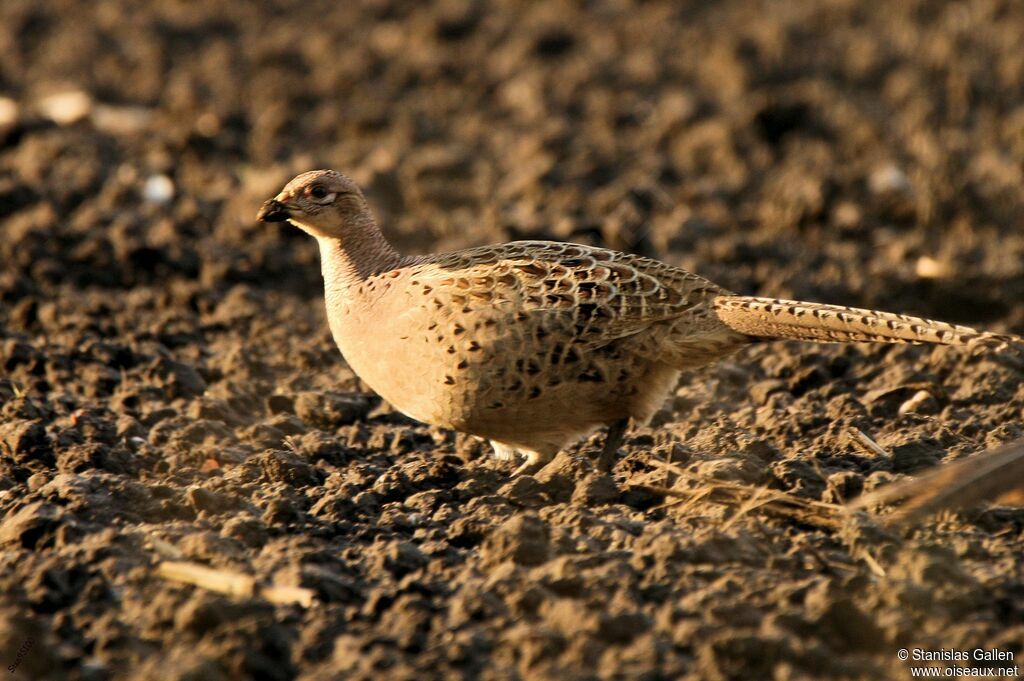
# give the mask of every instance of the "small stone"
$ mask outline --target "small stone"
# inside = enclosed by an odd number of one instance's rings
[[[862,400],[867,407],[870,415],[876,417],[892,417],[906,401],[913,398],[918,391],[916,387],[901,385],[894,387],[888,387],[869,391],[863,395]]]
[[[86,92],[79,90],[71,90],[50,95],[38,101],[37,107],[42,116],[51,120],[59,125],[70,125],[86,118],[90,113],[92,106],[92,99]]]
[[[901,404],[898,410],[899,415],[912,414],[934,414],[938,413],[940,408],[938,402],[931,393],[925,390],[919,390],[910,398]]]
[[[868,185],[871,192],[878,195],[891,194],[905,194],[913,191],[909,180],[904,172],[894,164],[889,163],[881,166],[872,172],[868,179]]]
[[[924,279],[940,279],[947,278],[952,274],[951,269],[947,264],[940,262],[929,256],[923,255],[917,259],[915,266],[915,272],[918,277]]]
[[[173,181],[165,175],[152,175],[146,179],[142,191],[143,197],[147,202],[159,204],[166,204],[175,196],[175,187]]]
[[[16,102],[12,99],[5,97],[0,97],[0,128],[11,126],[17,122],[19,115],[19,108]]]

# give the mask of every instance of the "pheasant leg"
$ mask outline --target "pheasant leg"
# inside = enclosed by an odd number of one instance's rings
[[[630,420],[627,418],[615,422],[610,425],[605,440],[604,445],[598,459],[597,466],[600,471],[605,472],[610,472],[615,462],[615,458],[624,438]]]

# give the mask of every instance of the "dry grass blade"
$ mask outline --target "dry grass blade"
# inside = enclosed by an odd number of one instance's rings
[[[676,465],[660,461],[652,461],[655,465],[669,469],[678,476],[678,481],[690,481],[696,483],[692,488],[643,484],[635,486],[654,493],[678,499],[684,506],[684,510],[688,510],[703,500],[737,509],[737,513],[726,524],[730,525],[746,514],[757,511],[773,516],[796,520],[809,525],[831,530],[838,529],[842,522],[843,506],[810,500],[763,486],[755,487],[724,481],[710,481],[696,478]]]
[[[274,603],[284,604],[295,603],[307,607],[312,606],[314,594],[312,590],[299,587],[260,585],[253,576],[237,572],[210,568],[199,564],[187,562],[167,561],[158,564],[157,575],[169,580],[189,584],[224,594],[246,597],[257,596]]]
[[[810,500],[763,486],[754,488],[740,484],[720,481],[708,481],[696,478],[675,464],[654,460],[653,464],[670,471],[681,481],[692,481],[698,484],[691,489],[642,484],[637,486],[649,491],[678,499],[685,511],[704,500],[739,509],[723,526],[723,530],[731,526],[746,514],[759,511],[771,516],[788,519],[830,531],[837,531],[843,523],[848,511],[846,506]],[[851,547],[852,556],[862,561],[875,576],[884,577],[887,572],[864,547]],[[853,569],[845,565],[838,565],[818,554],[818,560],[832,568]]]
[[[272,603],[283,604],[295,603],[306,608],[311,607],[314,601],[314,592],[309,589],[301,587],[273,585],[259,587],[259,595],[266,600]]]
[[[885,458],[891,458],[889,453],[883,448],[872,438],[858,428],[850,426],[849,431],[850,437],[855,444],[863,448],[873,455]]]
[[[864,562],[874,575],[883,578],[886,576],[886,571],[881,565],[867,549],[863,547],[859,550],[855,552],[855,556]]]
[[[173,561],[179,561],[184,555],[182,551],[172,544],[156,536],[150,536],[149,540],[154,550],[164,558]]]
[[[984,501],[993,502],[1024,503],[1024,439],[944,465],[918,478],[885,486],[861,497],[847,506],[856,509],[907,500],[900,511],[886,519],[886,523],[898,525],[912,523],[927,515],[940,511],[961,509]]]
[[[760,487],[755,489],[753,494],[739,507],[737,511],[722,527],[723,532],[727,530],[734,525],[737,521],[748,513],[771,501],[766,495],[769,491],[767,487]]]
[[[157,568],[157,574],[166,579],[190,584],[220,593],[246,597],[255,596],[256,581],[254,577],[240,573],[218,570],[194,563],[173,561],[166,561],[159,564]]]

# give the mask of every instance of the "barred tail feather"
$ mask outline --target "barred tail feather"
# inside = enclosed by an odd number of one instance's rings
[[[713,303],[715,312],[719,320],[732,329],[756,339],[789,339],[824,342],[929,343],[951,345],[984,345],[1001,346],[1023,342],[1019,337],[982,332],[969,327],[893,313],[824,304],[743,296],[724,295],[716,298]]]

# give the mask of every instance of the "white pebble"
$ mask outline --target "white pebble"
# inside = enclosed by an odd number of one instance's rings
[[[6,97],[0,97],[0,127],[4,127],[16,123],[18,119],[18,105],[14,100]]]
[[[910,193],[912,189],[910,182],[905,173],[895,165],[890,163],[880,167],[872,172],[868,180],[869,189],[876,194]]]
[[[934,397],[927,390],[919,390],[909,399],[902,404],[898,409],[898,413],[902,415],[913,413],[929,414],[938,412],[938,404]]]
[[[948,277],[950,274],[950,269],[947,265],[928,256],[923,255],[916,260],[915,270],[917,277],[924,279],[939,279]]]
[[[173,182],[170,178],[165,175],[153,175],[147,178],[143,187],[143,198],[148,202],[160,204],[164,204],[170,201],[174,197],[175,189]]]
[[[47,96],[38,101],[37,107],[41,114],[59,125],[69,125],[77,122],[88,116],[92,107],[92,99],[86,92],[79,90],[71,90]]]

